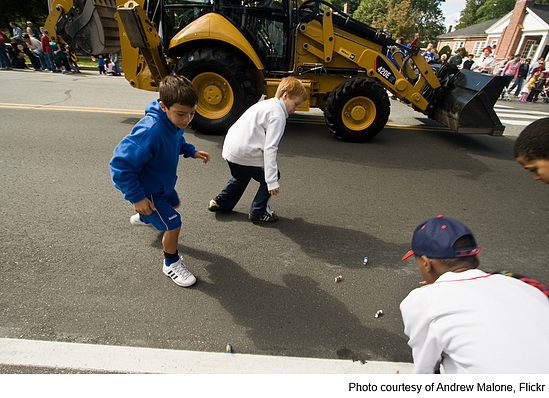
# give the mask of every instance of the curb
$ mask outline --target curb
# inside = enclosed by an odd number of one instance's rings
[[[118,346],[0,338],[0,365],[70,369],[116,373],[191,374],[398,374],[410,374],[414,364],[408,363],[371,361],[364,363],[347,360],[272,356],[244,354],[204,352],[136,347]]]

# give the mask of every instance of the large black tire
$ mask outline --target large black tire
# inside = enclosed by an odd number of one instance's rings
[[[390,112],[390,102],[387,93],[383,87],[374,80],[363,77],[347,80],[336,87],[329,95],[324,111],[326,124],[334,135],[343,141],[356,142],[366,142],[378,134],[385,126],[388,120]]]
[[[192,81],[198,92],[199,100],[196,113],[191,125],[193,129],[212,134],[225,134],[230,126],[252,105],[259,99],[253,75],[245,63],[233,53],[224,49],[204,47],[195,49],[186,54],[178,61],[174,70],[174,74],[183,75]]]

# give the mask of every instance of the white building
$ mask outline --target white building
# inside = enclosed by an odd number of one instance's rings
[[[451,32],[438,36],[439,41],[437,47],[438,51],[447,44],[454,51],[463,46],[468,52],[478,56],[487,45],[494,47],[493,55],[498,61],[510,55],[519,54],[522,59],[530,58],[536,60],[541,57],[546,58],[549,52],[549,6],[533,4],[533,0],[517,0],[514,10],[501,18],[488,21]]]

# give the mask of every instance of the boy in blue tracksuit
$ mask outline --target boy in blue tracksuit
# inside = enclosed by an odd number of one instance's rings
[[[159,100],[152,101],[146,106],[145,115],[133,128],[131,132],[115,147],[110,164],[111,175],[114,186],[123,192],[124,198],[132,203],[137,213],[130,218],[132,225],[153,225],[156,229],[164,231],[162,242],[164,253],[163,272],[180,286],[188,287],[196,282],[196,278],[189,272],[179,256],[177,248],[181,222],[180,214],[175,210],[180,203],[175,187],[177,177],[176,173],[180,156],[202,159],[205,164],[210,160],[209,153],[202,151],[197,151],[193,145],[186,143],[183,137],[184,128],[190,123],[195,113],[198,101],[198,95],[192,83],[183,76],[168,75],[161,81],[159,88]]]

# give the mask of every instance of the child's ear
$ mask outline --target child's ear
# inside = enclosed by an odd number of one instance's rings
[[[162,111],[166,112],[168,109],[161,100],[159,100],[159,104],[162,110]]]
[[[418,266],[428,273],[432,270],[432,265],[431,260],[426,256],[424,255],[418,258]]]

